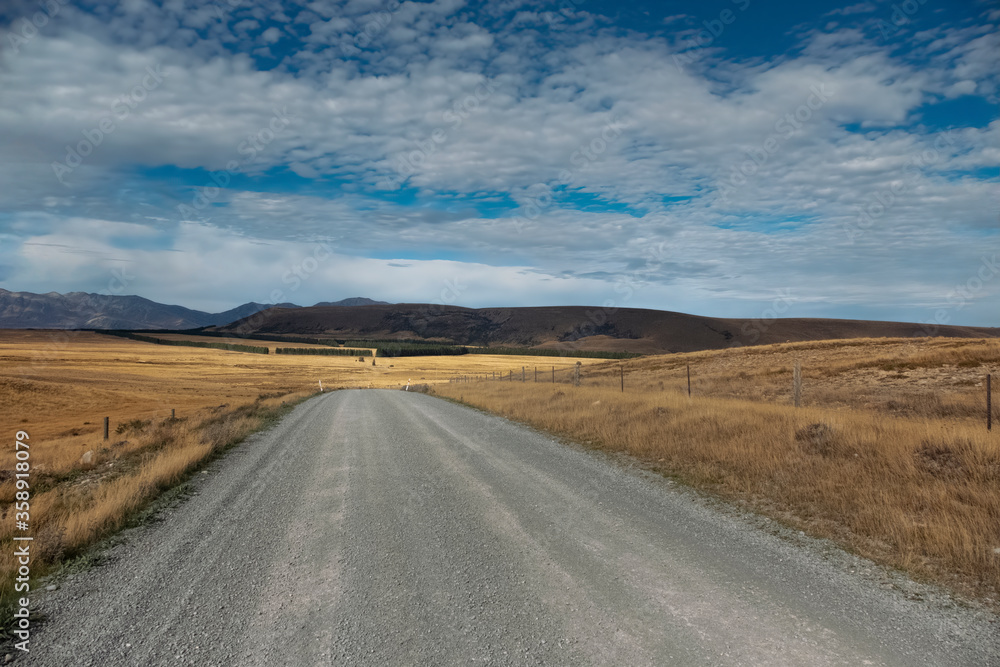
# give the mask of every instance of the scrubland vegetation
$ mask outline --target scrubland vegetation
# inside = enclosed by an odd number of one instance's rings
[[[786,344],[654,357],[586,368],[579,387],[540,376],[540,382],[467,382],[436,386],[435,392],[601,449],[629,454],[656,470],[769,515],[816,536],[829,537],[860,554],[944,584],[999,607],[1000,582],[1000,424],[986,432],[985,374],[1000,369],[1000,340],[870,339],[852,341]],[[797,360],[803,367],[803,408],[792,407],[792,367]],[[687,396],[687,367],[692,371],[692,397]],[[994,400],[994,422],[1000,422],[1000,409]]]

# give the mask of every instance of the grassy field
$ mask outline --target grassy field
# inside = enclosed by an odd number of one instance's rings
[[[9,602],[15,564],[13,556],[15,481],[14,437],[19,429],[30,434],[31,533],[35,538],[31,573],[37,577],[124,525],[163,491],[178,483],[212,456],[284,413],[291,405],[318,392],[320,380],[326,390],[341,388],[400,388],[408,384],[445,383],[456,375],[456,357],[410,357],[359,361],[353,357],[261,355],[212,349],[167,346],[83,332],[0,331],[0,418],[9,430],[0,469],[0,503],[4,520],[0,527],[0,606]],[[537,359],[505,356],[472,355],[461,358],[461,373],[505,373]],[[110,439],[103,440],[103,417],[110,417]],[[576,364],[574,359],[544,360],[566,367]]]
[[[938,582],[1000,608],[1000,423],[986,433],[984,375],[1000,370],[1000,340],[868,339],[858,341],[786,344],[654,357],[585,367],[580,387],[564,382],[478,382],[437,386],[436,392],[604,450],[628,453],[656,470],[769,515],[813,535],[832,538],[857,553]],[[792,368],[796,361],[802,366],[802,408],[792,406]],[[692,372],[692,397],[687,396],[687,366]],[[1000,400],[994,400],[994,421],[1000,422]]]

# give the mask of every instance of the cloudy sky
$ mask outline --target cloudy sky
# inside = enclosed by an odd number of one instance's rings
[[[758,317],[777,305],[784,316],[848,317],[1000,326],[999,68],[1000,8],[995,1],[967,0],[840,3],[743,0],[628,2],[601,0],[408,1],[150,0],[4,0],[0,16],[0,287],[13,291],[135,294],[216,312],[249,301],[311,303],[359,295],[395,302],[451,303],[470,307],[569,304],[644,307],[720,316]]]

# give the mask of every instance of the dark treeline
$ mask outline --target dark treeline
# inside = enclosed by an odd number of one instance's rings
[[[385,347],[397,345],[437,347],[453,347],[457,345],[451,342],[433,341],[410,339],[373,338],[371,339],[348,339],[342,343],[347,346],[360,347]]]
[[[360,357],[371,356],[372,353],[370,349],[332,348],[276,348],[275,354],[298,355],[342,356],[349,356]]]
[[[320,338],[296,336],[286,336],[274,334],[243,334],[227,332],[192,330],[190,331],[174,331],[170,333],[183,333],[189,335],[193,335],[228,338],[242,338],[252,340],[257,340],[271,342],[276,342],[323,345],[335,347],[340,345],[344,342],[331,338]]]
[[[504,347],[483,347],[479,348],[469,348],[469,354],[513,355],[526,356],[572,357],[585,358],[624,359],[640,357],[642,354],[626,352],[600,351],[566,350]]]
[[[206,348],[248,353],[263,354],[269,354],[269,347],[254,346],[226,343],[218,343],[199,341],[167,340],[126,331],[103,330],[98,333],[126,338],[143,342],[147,342],[161,345]]]
[[[407,343],[403,344],[380,345],[376,348],[378,357],[432,356],[453,355],[461,355],[468,354],[469,349],[462,346],[425,344],[412,344]]]

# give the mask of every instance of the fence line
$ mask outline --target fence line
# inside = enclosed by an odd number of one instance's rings
[[[602,379],[613,382],[613,367],[595,363],[597,373],[587,378],[581,363],[577,362],[574,366],[560,368],[550,367],[550,381],[553,385],[558,382],[578,386],[585,379],[595,380]],[[795,361],[792,368],[791,403],[794,407],[801,407],[803,403],[803,375],[800,361]],[[498,376],[497,371],[475,376],[464,375],[452,377],[449,382],[494,381],[514,381],[514,369],[505,372],[501,371]],[[992,432],[993,416],[992,393],[992,375],[988,373],[985,377],[985,392],[986,430]],[[689,363],[683,369],[682,383],[686,378],[686,395],[692,396],[691,367]],[[618,366],[620,390],[624,394],[625,388],[626,371],[623,364]],[[526,366],[521,367],[521,381],[526,382]],[[538,367],[534,366],[534,382],[539,383]],[[683,383],[679,390],[685,392]],[[661,380],[660,385],[662,390],[663,384]]]

